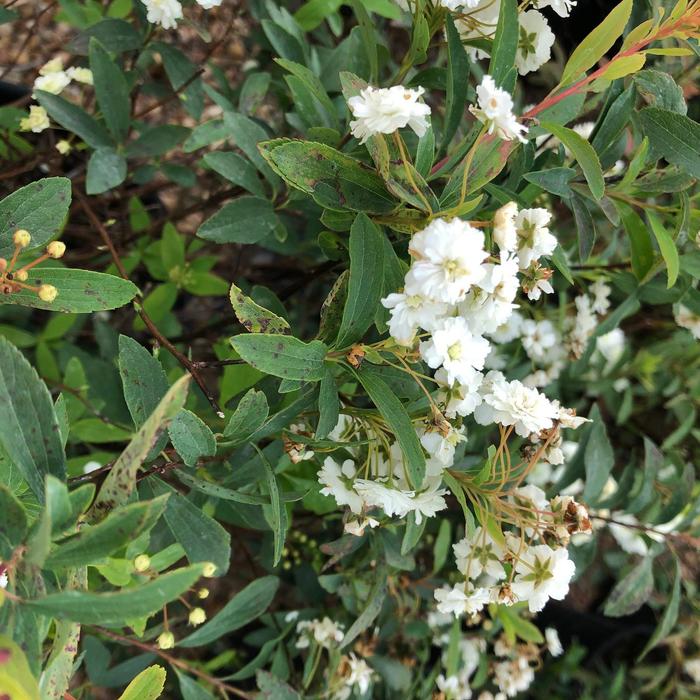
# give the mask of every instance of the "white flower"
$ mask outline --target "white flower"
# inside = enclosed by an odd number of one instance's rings
[[[456,445],[460,442],[466,441],[465,430],[464,426],[458,429],[450,425],[446,432],[436,429],[429,430],[427,429],[421,431],[420,436],[420,443],[429,455],[428,466],[428,474],[432,475],[430,469],[432,464],[434,475],[439,475],[443,469],[453,465]]]
[[[493,37],[496,31],[500,8],[500,0],[480,0],[473,9],[459,17],[454,21],[462,39],[489,39]],[[466,46],[467,52],[474,61],[489,56],[488,52],[482,49]]]
[[[690,330],[692,334],[696,339],[700,339],[700,315],[696,314],[682,304],[677,307],[675,311],[675,321],[677,325],[686,329]]]
[[[389,517],[396,515],[400,518],[405,517],[413,508],[413,504],[412,500],[415,493],[414,491],[405,491],[390,487],[379,481],[366,479],[357,479],[354,484],[355,489],[360,495],[365,504],[382,508]]]
[[[494,579],[499,580],[505,577],[505,572],[502,562],[505,553],[503,547],[496,543],[486,530],[478,526],[471,538],[466,537],[452,545],[458,570],[467,578],[476,579],[484,572]]]
[[[344,532],[357,536],[362,536],[367,526],[373,529],[380,525],[379,521],[370,517],[364,517],[366,518],[361,518],[350,520],[344,525]]]
[[[9,581],[6,569],[2,562],[0,560],[0,589],[6,589],[9,583]]]
[[[39,71],[39,74],[43,76],[53,73],[63,72],[64,68],[64,64],[61,57],[56,57],[43,65]]]
[[[568,17],[573,7],[577,5],[577,0],[535,0],[535,6],[538,9],[542,9],[550,7],[561,17],[564,18]]]
[[[536,70],[550,59],[552,47],[555,37],[543,15],[535,10],[529,10],[519,14],[519,39],[516,57],[516,64],[519,74],[523,75]]]
[[[455,11],[458,7],[474,8],[478,6],[480,0],[439,0],[436,4],[446,8],[451,11]]]
[[[518,265],[517,260],[506,251],[502,251],[500,255],[500,264],[485,264],[484,266],[486,273],[483,279],[479,283],[480,288],[493,296],[497,301],[501,302],[510,303],[515,299],[519,286],[518,277]]]
[[[179,0],[141,0],[147,10],[147,21],[154,24],[158,24],[165,29],[171,29],[177,27],[177,20],[183,17],[182,7]]]
[[[610,307],[609,297],[612,289],[602,280],[598,280],[590,286],[589,290],[593,297],[591,307],[594,312],[601,315],[605,315],[608,311]]]
[[[417,525],[421,525],[423,517],[429,518],[434,516],[439,511],[447,508],[447,504],[443,496],[449,492],[445,489],[438,489],[439,483],[439,479],[431,487],[420,493],[415,495],[412,499],[411,510],[414,514],[415,520]]]
[[[356,119],[350,122],[351,133],[363,143],[376,134],[390,134],[408,125],[420,138],[424,135],[429,125],[426,117],[430,115],[430,107],[418,100],[425,91],[422,87],[412,90],[399,85],[389,88],[377,88],[370,86],[363,89],[359,95],[349,98],[348,105]]]
[[[478,390],[483,379],[483,374],[473,369],[468,377],[469,381],[456,383],[450,389],[442,389],[438,395],[439,400],[445,404],[444,414],[447,418],[454,419],[457,415],[464,416],[470,415],[482,400]],[[448,387],[448,373],[443,367],[436,371],[434,378],[441,387]]]
[[[470,700],[472,696],[472,692],[467,679],[464,683],[462,678],[454,675],[446,677],[441,673],[436,680],[436,684],[438,688],[444,696],[446,700]]]
[[[483,402],[475,409],[474,418],[481,426],[496,423],[506,426],[513,425],[517,434],[522,437],[527,437],[532,433],[536,434],[553,426],[553,421],[558,415],[556,407],[542,394],[533,388],[527,387],[517,380],[508,382],[500,372],[492,371],[487,374],[482,384],[481,391]]]
[[[99,462],[94,460],[90,460],[83,465],[83,474],[89,474],[102,468],[102,464]]]
[[[533,681],[535,676],[533,668],[529,664],[527,658],[520,656],[514,660],[510,660],[497,663],[494,666],[494,681],[501,691],[509,697],[513,697],[529,688]]]
[[[624,551],[642,556],[646,556],[648,550],[648,546],[642,535],[643,531],[638,528],[640,524],[637,518],[633,515],[614,511],[610,517],[616,522],[609,522],[608,527],[611,533],[618,544]]]
[[[206,10],[211,9],[215,7],[220,6],[223,0],[196,0],[197,4],[199,4],[202,8]]]
[[[458,306],[458,312],[467,322],[472,333],[476,335],[494,333],[505,323],[517,307],[514,303],[503,301],[479,288],[473,288]],[[499,290],[508,293],[508,286],[499,283]],[[488,271],[488,265],[483,268]]]
[[[550,212],[542,208],[522,209],[518,214],[515,221],[518,237],[518,256],[520,268],[525,269],[542,255],[546,256],[552,254],[557,246],[557,240],[549,231],[547,227],[551,218]]]
[[[67,73],[61,71],[59,72],[54,72],[39,76],[35,81],[33,86],[34,90],[41,90],[49,93],[58,95],[70,84],[71,79]]]
[[[579,295],[574,301],[577,311],[577,313],[571,324],[570,330],[567,339],[567,344],[570,350],[575,357],[579,357],[585,349],[589,339],[596,329],[598,324],[598,319],[591,307],[591,303],[590,298],[586,295]]]
[[[347,659],[349,667],[349,675],[344,681],[346,686],[351,688],[356,686],[360,694],[364,695],[368,690],[374,674],[374,672],[364,659],[358,659],[352,651]]]
[[[355,466],[352,460],[345,460],[341,466],[331,457],[325,458],[322,469],[318,473],[318,480],[324,487],[321,491],[322,495],[333,496],[338,505],[348,505],[353,513],[359,514],[362,510],[363,501],[356,491],[348,487],[346,482],[355,476]]]
[[[483,123],[487,126],[489,135],[495,133],[504,140],[512,140],[516,138],[522,142],[526,141],[523,134],[527,132],[527,127],[519,123],[513,113],[513,103],[511,95],[503,89],[497,87],[491,76],[485,75],[476,90],[478,101],[478,108],[470,105],[469,110]]]
[[[384,307],[391,310],[391,317],[389,321],[389,332],[399,345],[409,346],[413,343],[418,327],[430,331],[435,325],[448,311],[449,307],[446,303],[432,300],[426,297],[415,294],[411,295],[403,293],[392,293],[380,301]]]
[[[493,224],[493,239],[502,251],[515,251],[517,244],[517,230],[515,224],[515,219],[518,213],[518,207],[516,203],[511,201],[497,210],[494,215]]]
[[[550,654],[555,657],[560,656],[563,652],[563,648],[557,630],[554,628],[549,627],[545,629],[545,637],[547,648]]]
[[[543,609],[549,599],[563,600],[569,589],[569,583],[575,572],[575,564],[569,559],[567,550],[563,548],[553,549],[546,545],[529,546],[525,551],[521,553],[514,565],[516,576],[511,586],[513,592],[519,600],[527,600],[530,612],[538,612]]]
[[[437,301],[452,304],[462,301],[472,285],[481,281],[485,273],[482,264],[488,254],[484,249],[484,233],[458,218],[448,221],[439,218],[434,220],[424,229],[413,236],[409,245],[409,251],[415,260],[406,276],[405,284],[407,294],[424,296]]]
[[[625,336],[623,331],[618,327],[609,332],[596,338],[596,348],[608,362],[610,366],[615,365],[623,355],[625,347]]]
[[[526,352],[533,361],[542,363],[546,361],[552,349],[559,341],[558,335],[552,323],[548,320],[538,321],[528,320],[523,321],[521,328],[521,341]]]
[[[20,129],[23,131],[31,131],[35,133],[39,133],[50,127],[50,122],[45,108],[38,105],[31,105],[29,109],[29,116],[21,119],[20,122]]]
[[[420,343],[420,354],[431,368],[436,369],[441,366],[445,369],[447,382],[450,387],[456,382],[467,385],[473,377],[473,371],[482,369],[490,348],[488,341],[480,336],[474,336],[469,329],[467,322],[462,317],[456,317],[443,320],[434,331],[431,339]]]
[[[312,639],[321,646],[326,648],[330,648],[336,643],[340,643],[344,636],[343,630],[342,626],[334,622],[327,616],[321,620],[317,619],[311,620],[303,620],[297,623],[296,630],[297,634],[300,635],[296,643],[296,648],[307,648]]]
[[[82,67],[71,67],[67,69],[66,73],[70,79],[83,84],[89,85],[93,85],[93,74],[90,69]]]
[[[453,614],[456,618],[463,614],[471,616],[482,610],[490,601],[489,591],[484,588],[470,588],[468,593],[465,582],[461,584],[457,584],[452,588],[446,585],[441,588],[434,591],[434,597],[438,603],[437,608],[439,612]]]
[[[491,339],[495,342],[500,344],[510,342],[520,336],[524,319],[521,314],[515,311],[509,317],[502,325],[498,327],[496,331],[490,334]]]
[[[693,679],[695,683],[700,685],[700,657],[696,658],[690,659],[683,663],[683,669],[688,676]]]

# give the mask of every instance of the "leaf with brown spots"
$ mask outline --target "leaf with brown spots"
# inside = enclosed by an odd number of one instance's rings
[[[36,681],[32,675],[26,658],[20,647],[7,636],[0,635],[0,698],[7,697],[13,700],[39,700],[39,689]]]
[[[281,334],[287,335],[291,334],[290,326],[285,319],[259,305],[232,283],[230,290],[230,299],[235,315],[247,331],[254,333]]]

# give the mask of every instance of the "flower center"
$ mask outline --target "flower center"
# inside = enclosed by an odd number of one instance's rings
[[[449,347],[447,352],[448,356],[451,360],[455,361],[461,358],[462,354],[462,348],[461,343],[457,342]]]

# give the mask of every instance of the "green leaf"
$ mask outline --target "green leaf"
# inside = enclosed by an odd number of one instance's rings
[[[224,141],[229,136],[229,130],[225,125],[222,119],[214,119],[198,125],[194,127],[186,140],[183,144],[182,149],[185,153],[190,153],[216,142]],[[249,163],[239,156],[244,163],[255,173],[255,169],[251,167]],[[207,153],[204,158],[210,155],[215,155],[212,153]]]
[[[441,141],[441,151],[449,144],[463,119],[466,100],[470,67],[470,62],[452,17],[448,14],[445,22],[447,41],[447,83],[444,126]],[[418,157],[416,163],[416,168],[424,175],[429,174],[418,168]],[[517,42],[517,13],[516,15],[516,44]]]
[[[581,196],[573,192],[569,203],[575,219],[578,237],[579,260],[584,264],[589,258],[594,246],[596,238],[596,231],[595,224],[585,200]]]
[[[86,193],[91,195],[103,193],[119,185],[125,180],[127,173],[127,163],[125,158],[110,147],[103,147],[95,150],[89,159],[86,180]]]
[[[622,617],[633,614],[647,601],[653,590],[653,568],[654,556],[645,556],[638,565],[633,568],[623,579],[618,582],[605,603],[604,614],[610,617]]]
[[[632,269],[636,278],[640,280],[644,278],[651,268],[654,262],[654,253],[646,225],[633,208],[625,203],[615,200],[615,205],[619,213],[630,243]]]
[[[364,164],[322,143],[278,139],[260,144],[261,153],[280,176],[291,186],[312,196],[317,203],[326,208],[337,210],[346,209],[380,214],[390,212],[396,207],[396,203],[388,192],[382,179],[375,171]]]
[[[306,343],[291,336],[276,334],[251,334],[232,337],[230,343],[243,360],[260,371],[285,379],[294,379],[304,381],[318,381],[322,378],[325,366],[324,361],[329,348],[322,342],[317,340]]]
[[[637,660],[637,662],[641,661],[647,654],[670,634],[674,627],[678,618],[680,603],[681,592],[682,572],[679,560],[675,558],[675,572],[671,595],[669,599],[665,610],[657,626]]]
[[[66,463],[54,406],[47,387],[21,353],[4,338],[0,336],[0,448],[17,468],[39,500],[43,501],[45,475],[51,474],[63,482],[66,477]]]
[[[160,611],[165,604],[176,599],[193,586],[202,575],[204,565],[199,564],[179,569],[159,576],[155,579],[146,583],[129,587],[116,592],[104,593],[85,592],[69,590],[30,600],[25,600],[22,605],[26,606],[43,614],[61,619],[73,620],[84,624],[105,625],[125,624],[127,620],[148,616]]]
[[[8,295],[0,295],[0,305],[14,303],[22,306],[64,313],[87,313],[118,308],[128,303],[138,294],[138,288],[131,282],[116,276],[87,270],[52,267],[41,267],[31,269],[27,283],[32,285],[49,284],[57,288],[58,295],[54,301],[49,303],[40,300],[35,292],[24,290]]]
[[[642,129],[649,140],[651,147],[662,154],[666,160],[678,166],[694,177],[700,178],[700,124],[684,115],[654,107],[648,107],[639,113]]]
[[[425,457],[414,427],[404,406],[385,382],[368,368],[363,367],[355,374],[393,433],[400,446],[405,459],[406,470],[411,484],[414,488],[421,488],[425,474]]]
[[[239,592],[210,620],[197,630],[184,639],[178,646],[186,648],[207,645],[223,636],[232,632],[259,618],[265,611],[272,601],[279,586],[279,578],[272,576],[265,576],[254,581]]]
[[[118,700],[155,700],[162,695],[165,684],[167,674],[164,668],[160,666],[155,665],[146,669],[137,675],[129,684]]]
[[[520,27],[518,19],[518,9],[516,0],[501,0],[495,35],[493,41],[493,49],[489,66],[488,74],[492,76],[497,86],[503,88],[509,92],[513,90],[515,81],[514,67],[518,44]]]
[[[220,500],[224,500],[252,505],[265,505],[270,501],[263,496],[245,493],[224,487],[218,485],[193,476],[181,470],[176,470],[176,474],[183,484],[194,490]]]
[[[258,144],[267,140],[269,136],[261,126],[251,119],[241,114],[226,112],[223,119],[233,141],[270,183],[275,187],[279,184],[279,180],[259,151]]]
[[[256,445],[253,445],[257,453],[264,468],[270,499],[270,506],[264,508],[266,519],[270,525],[273,533],[273,566],[277,566],[281,559],[284,545],[286,529],[286,514],[284,506],[281,501],[279,490],[274,470],[271,465],[262,452]]]
[[[614,465],[615,460],[613,449],[610,443],[604,423],[596,404],[589,415],[592,422],[590,436],[586,444],[584,456],[584,461],[586,476],[584,492],[582,498],[584,502],[594,503],[600,495]]]
[[[180,378],[169,390],[126,448],[117,459],[105,479],[89,514],[89,520],[94,521],[100,519],[113,508],[126,502],[135,487],[138,470],[157,441],[160,434],[183,407],[191,378],[189,374]]]
[[[600,200],[605,192],[605,183],[600,162],[596,153],[590,143],[572,129],[550,122],[541,122],[541,126],[555,136],[571,151],[581,168],[595,199]]]
[[[655,237],[665,264],[666,262],[668,280],[667,289],[673,287],[677,281],[680,268],[679,254],[675,243],[669,232],[667,231],[659,217],[649,209],[647,216],[651,226],[651,229]]]
[[[623,32],[630,16],[632,8],[633,0],[622,0],[592,32],[584,38],[571,55],[564,69],[560,84],[564,86],[574,81],[594,65],[607,53]]]
[[[342,0],[308,0],[295,12],[294,17],[301,28],[305,31],[310,31],[316,28],[327,17],[337,11],[342,3]]]
[[[573,192],[568,183],[576,174],[575,169],[564,167],[557,167],[544,170],[525,173],[523,178],[546,191],[561,197],[567,198],[572,196]]]
[[[681,114],[686,114],[687,108],[682,89],[668,73],[656,70],[642,70],[633,77],[634,84],[641,95],[652,102],[653,106]]]
[[[369,594],[367,604],[359,616],[347,631],[340,645],[341,649],[346,647],[350,644],[365,630],[372,624],[380,612],[387,593],[387,577],[385,572],[378,570],[374,578],[374,582]]]
[[[15,548],[22,543],[28,528],[27,516],[21,504],[15,497],[8,487],[0,482],[0,512],[2,516],[0,523],[0,561],[9,561],[12,557]]]
[[[0,696],[9,700],[39,700],[40,695],[37,683],[33,676],[26,657],[21,648],[8,636],[0,635]]]
[[[69,51],[84,55],[88,54],[90,39],[95,36],[106,50],[112,53],[121,53],[140,49],[143,42],[141,35],[133,25],[121,19],[113,18],[106,18],[87,28],[67,46]]]
[[[204,155],[203,159],[206,165],[230,182],[243,188],[253,195],[264,198],[265,194],[264,187],[255,168],[238,153],[218,151]]]
[[[167,496],[150,501],[143,501],[131,504],[115,510],[100,523],[90,526],[84,526],[77,534],[61,541],[49,554],[44,565],[51,568],[84,566],[97,563],[128,544],[141,534],[151,530],[162,514],[166,506]]]
[[[224,437],[235,445],[244,442],[260,428],[268,416],[269,412],[268,403],[264,393],[251,388],[240,401],[229,421],[224,431]]]
[[[352,225],[350,233],[350,270],[347,297],[335,346],[341,348],[347,347],[360,340],[373,321],[383,288],[383,259],[384,245],[381,232],[373,222],[364,214],[359,214]]]
[[[173,124],[146,126],[140,133],[137,139],[127,144],[126,155],[130,157],[150,158],[160,156],[177,147],[187,137],[190,132],[188,128]]]
[[[42,246],[57,235],[61,231],[66,219],[71,202],[71,184],[70,179],[59,177],[38,180],[16,190],[0,202],[0,256],[9,258],[14,250],[13,236],[16,229],[24,229],[30,232],[32,239],[28,250]]]
[[[124,391],[124,397],[130,413],[136,427],[140,428],[157,407],[169,388],[169,383],[160,362],[145,348],[134,339],[120,334],[118,343],[119,349],[118,365]]]
[[[118,143],[123,143],[129,131],[131,103],[128,84],[123,72],[111,58],[105,49],[96,38],[92,37],[89,43],[89,60],[94,80],[94,87],[96,100],[108,128]]]
[[[330,369],[327,369],[320,383],[318,404],[319,412],[319,418],[314,437],[318,440],[323,440],[335,427],[338,421],[340,404],[338,396],[338,392],[335,379]]]
[[[40,105],[44,107],[51,118],[66,129],[75,134],[93,148],[110,147],[114,145],[110,136],[103,126],[81,108],[59,96],[40,90],[35,90],[36,98]]]
[[[262,307],[241,291],[236,285],[232,283],[229,295],[231,303],[237,318],[247,331],[254,333],[291,334],[290,326],[285,319]]]
[[[280,223],[272,205],[268,200],[252,196],[244,195],[228,203],[200,226],[197,232],[198,237],[218,243],[240,243],[249,244],[256,243],[271,234]]]
[[[278,677],[269,672],[262,670],[258,670],[256,674],[256,681],[260,692],[259,696],[260,700],[301,700],[301,696],[290,686]]]
[[[216,454],[216,440],[211,430],[203,421],[190,411],[183,409],[170,424],[168,431],[173,446],[185,463],[190,466],[194,466],[200,457],[207,456],[212,456]]]

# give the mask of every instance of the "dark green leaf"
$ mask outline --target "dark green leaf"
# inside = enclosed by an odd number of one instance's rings
[[[605,603],[604,612],[607,617],[622,617],[633,614],[647,601],[653,590],[653,576],[652,569],[654,560],[654,556],[645,556],[632,570],[627,576],[618,582]]]
[[[585,487],[583,495],[583,500],[588,503],[594,503],[600,495],[614,465],[615,459],[613,450],[608,437],[604,422],[596,405],[592,410],[589,417],[593,421],[590,436],[586,444],[584,460],[586,475]]]
[[[201,225],[197,232],[198,237],[218,243],[242,243],[247,244],[256,243],[271,234],[278,225],[279,221],[271,203],[267,199],[245,195],[230,202]]]
[[[444,127],[441,142],[441,151],[449,144],[463,118],[467,94],[468,81],[470,69],[470,62],[462,43],[459,33],[451,16],[448,13],[445,25],[448,45],[447,84]],[[429,174],[418,169],[418,158],[416,164],[417,169],[424,175]],[[516,30],[516,45],[517,43],[517,28]],[[507,14],[504,9],[503,14]]]
[[[243,188],[252,194],[264,198],[265,194],[262,182],[256,170],[250,163],[237,153],[218,151],[204,155],[204,163],[230,182]]]
[[[493,50],[488,72],[493,78],[497,86],[503,88],[509,92],[513,90],[515,82],[514,66],[518,45],[520,27],[518,19],[518,8],[516,0],[501,0],[500,9],[493,44]]]
[[[662,154],[669,162],[678,166],[694,177],[700,178],[700,124],[684,115],[654,107],[650,107],[643,110],[639,114],[643,131],[649,139],[651,147]]]
[[[241,400],[224,431],[224,437],[235,445],[244,442],[260,428],[269,414],[268,403],[264,393],[251,388]]]
[[[127,173],[127,163],[125,158],[110,147],[103,147],[95,150],[91,156],[88,165],[86,179],[86,193],[90,195],[100,194],[120,185],[125,180]]]
[[[59,96],[38,89],[35,94],[40,105],[44,107],[49,115],[54,121],[75,134],[93,148],[110,147],[114,145],[110,136],[103,126],[81,108]]]
[[[95,95],[98,104],[108,128],[118,143],[122,143],[127,136],[130,124],[130,116],[131,104],[128,85],[124,74],[97,39],[90,38],[89,51],[90,68],[93,74]]]
[[[216,441],[214,435],[210,429],[203,421],[190,411],[183,409],[170,424],[168,431],[173,446],[186,464],[192,466],[196,464],[200,457],[207,456],[212,456],[216,454]]]
[[[637,660],[639,662],[646,656],[648,652],[656,646],[670,634],[674,627],[678,618],[680,604],[682,573],[679,559],[675,559],[675,572],[671,594],[663,614],[654,632],[641,653]]]

